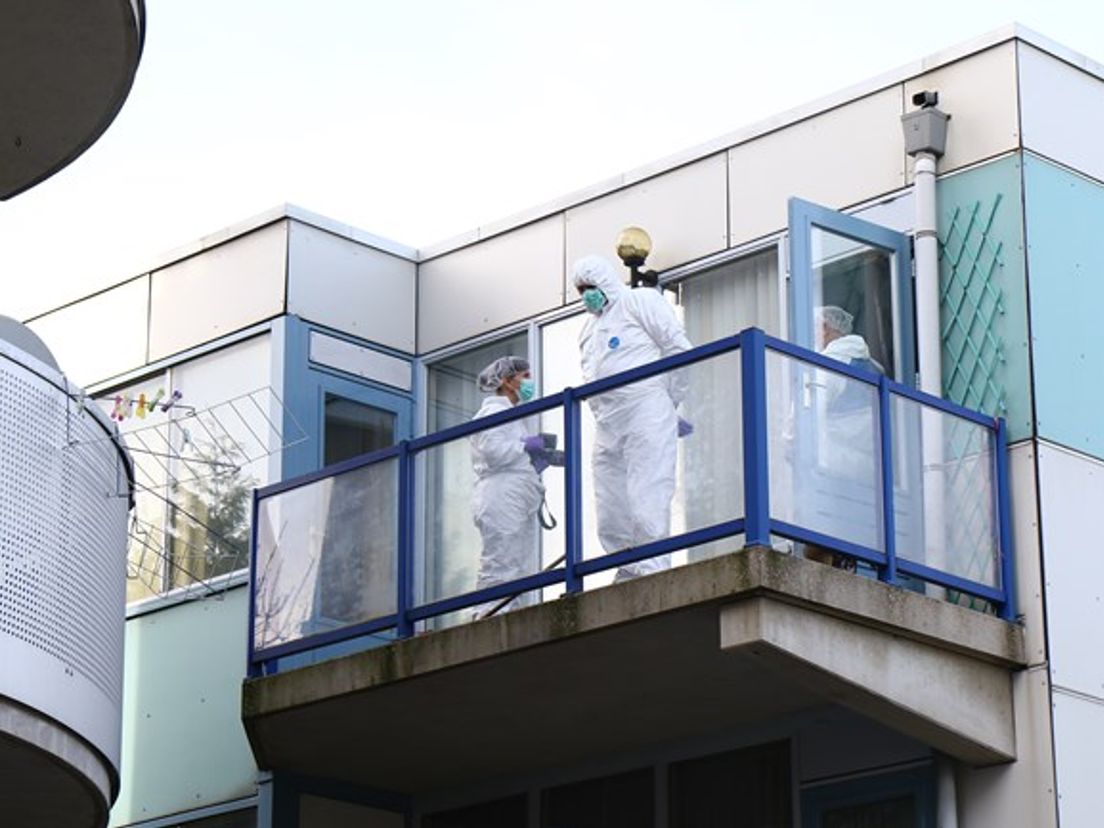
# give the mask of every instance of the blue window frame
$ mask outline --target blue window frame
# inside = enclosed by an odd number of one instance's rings
[[[788,203],[791,271],[789,317],[790,340],[800,346],[820,351],[813,322],[815,308],[822,305],[838,305],[854,317],[855,332],[863,336],[870,348],[871,356],[891,378],[911,387],[915,386],[915,351],[910,244],[906,234],[796,198],[791,198]]]

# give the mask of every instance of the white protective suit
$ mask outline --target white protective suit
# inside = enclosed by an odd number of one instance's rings
[[[597,430],[592,459],[599,539],[606,553],[634,547],[669,536],[671,503],[676,484],[677,438],[678,420],[675,409],[686,393],[685,372],[675,371],[609,391],[589,400]],[[573,266],[574,286],[592,285],[604,293],[608,301],[599,314],[590,314],[579,336],[583,377],[587,383],[685,351],[692,347],[674,310],[657,289],[646,287],[631,289],[620,280],[612,265],[600,256],[586,256]],[[668,568],[669,556],[660,556],[619,568],[616,580]]]
[[[473,435],[470,439],[473,467],[476,477],[471,501],[474,521],[481,534],[483,545],[476,588],[482,588],[536,573],[538,569],[538,511],[544,496],[544,488],[523,445],[526,433],[523,421],[514,421]],[[511,401],[501,394],[485,397],[475,419],[513,408]],[[498,601],[473,608],[477,618]],[[522,595],[511,606],[531,604],[531,596]]]
[[[827,472],[850,479],[869,480],[874,476],[876,427],[876,398],[871,395],[873,387],[831,371],[818,371],[817,385],[823,390],[818,396],[817,421],[819,426],[818,461]],[[826,357],[877,373],[884,373],[882,366],[872,359],[866,341],[858,334],[848,334],[832,340],[820,353]]]

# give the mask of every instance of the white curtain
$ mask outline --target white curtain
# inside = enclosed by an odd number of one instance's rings
[[[738,351],[694,365],[689,372],[689,391],[680,414],[694,426],[694,432],[682,441],[682,503],[686,531],[743,516],[742,434],[740,357]],[[780,333],[778,254],[776,246],[708,269],[681,282],[679,292],[688,337],[695,347],[738,333],[746,327],[756,326],[777,337]],[[729,539],[691,551],[691,560],[734,550],[743,539]]]

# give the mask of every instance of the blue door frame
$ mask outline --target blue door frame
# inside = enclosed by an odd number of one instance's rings
[[[788,203],[790,258],[789,338],[794,344],[811,349],[815,348],[813,337],[812,230],[816,228],[878,248],[894,256],[894,301],[893,316],[897,381],[915,388],[915,348],[910,243],[906,234],[797,198],[791,198]]]
[[[317,330],[327,335],[345,339],[363,347],[372,347],[367,343],[313,326],[295,317],[284,317],[283,380],[282,397],[288,413],[307,436],[306,440],[288,447],[283,453],[281,478],[285,479],[316,471],[324,465],[324,452],[325,398],[330,394],[395,414],[395,442],[411,438],[413,434],[413,395],[311,362],[309,358],[309,333]],[[408,359],[402,355],[388,353],[399,358]]]
[[[885,366],[888,374],[893,375],[904,385],[915,387],[915,350],[911,256],[909,240],[906,234],[797,198],[788,201],[790,241],[790,272],[789,337],[794,344],[814,351],[814,291],[813,232],[814,228],[876,248],[892,256],[893,336],[895,366]],[[881,511],[873,509],[877,500],[886,498],[885,486],[898,487],[894,499],[899,511],[894,528],[881,524],[870,528],[890,544],[895,530],[914,534],[922,531],[921,508],[914,494],[921,489],[918,465],[894,469],[895,480],[881,480],[881,486],[842,480],[829,469],[823,475],[816,462],[818,456],[816,416],[800,403],[817,384],[811,369],[793,376],[793,398],[799,407],[794,416],[799,445],[806,456],[800,465],[811,470],[807,480],[808,490],[801,500],[811,511],[835,516],[846,523],[856,518],[843,507],[850,502],[868,503],[865,518]],[[908,430],[900,439],[909,439],[910,447],[898,455],[907,458],[920,456],[916,430]],[[888,423],[875,424],[871,436],[876,440],[888,430]],[[877,456],[878,446],[871,446],[871,456]],[[897,577],[893,571],[886,573],[890,581]]]

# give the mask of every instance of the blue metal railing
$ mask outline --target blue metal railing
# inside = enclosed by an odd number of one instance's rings
[[[1004,423],[995,419],[751,330],[648,365],[556,394],[255,491],[251,559],[249,652],[251,674],[274,668],[280,658],[368,635],[411,636],[420,623],[454,611],[557,585],[570,593],[582,591],[584,576],[744,533],[746,545],[771,545],[773,537],[819,546],[873,567],[881,580],[894,585],[915,578],[988,603],[1005,619],[1013,618],[1011,545]],[[744,514],[724,514],[712,523],[643,545],[585,559],[582,403],[598,394],[738,351],[740,381],[740,416]],[[418,496],[419,466],[431,450],[490,428],[558,410],[562,411],[565,459],[563,565],[506,583],[426,601],[415,600],[420,521],[427,506]],[[876,517],[880,548],[818,529],[815,519],[805,520],[798,502],[816,499],[803,481],[814,477],[809,455],[789,462],[794,488],[779,504],[771,503],[772,471],[780,475],[782,418],[806,416],[816,428],[816,414],[798,412],[801,397],[817,372],[828,372],[871,389],[872,483],[867,488]],[[329,504],[339,495],[337,484],[359,470],[385,463],[397,464],[396,486],[376,486],[376,495],[391,524],[365,534],[395,535],[397,547],[376,551],[375,567],[394,593],[385,613],[367,609],[367,617],[318,623],[317,595],[322,542],[294,522],[305,517],[292,509],[277,530],[268,512],[288,505],[280,500],[308,493]],[[979,477],[977,500],[991,512],[991,538],[979,537],[976,553],[983,578],[968,578],[950,568],[933,565],[915,552],[903,557],[898,548],[899,524],[908,523],[917,531],[925,518],[945,519],[941,505],[923,504],[919,413],[944,419],[947,426],[984,429],[987,450],[951,461],[967,464]],[[914,417],[895,423],[894,404],[915,406]],[[364,549],[328,549],[326,555],[365,556]],[[895,451],[905,459],[911,483],[902,480],[907,470],[894,468]],[[286,528],[299,532],[299,544],[287,549]],[[313,577],[311,596],[305,596],[302,580]],[[793,507],[793,520],[784,519],[784,506]]]

